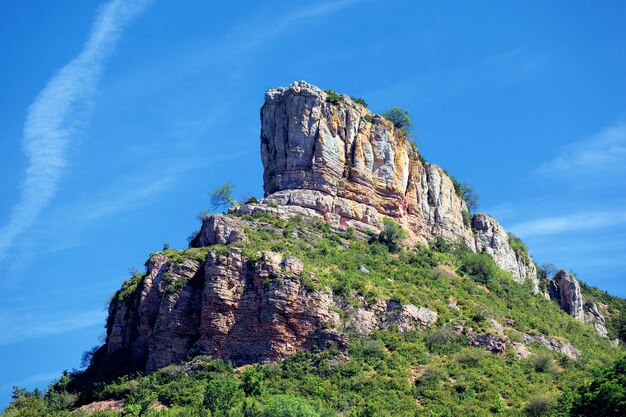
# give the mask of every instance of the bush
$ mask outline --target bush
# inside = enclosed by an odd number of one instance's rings
[[[460,195],[467,205],[470,212],[474,212],[478,207],[479,196],[476,192],[473,186],[465,182],[460,185]]]
[[[355,102],[355,103],[367,108],[368,105],[366,101],[363,99],[359,97],[351,97],[352,101]]]
[[[605,369],[601,369],[598,376],[588,385],[583,387],[579,390],[578,396],[574,401],[571,415],[576,416],[622,416],[626,415],[626,355],[620,359],[616,361],[612,368]]]
[[[312,406],[310,406],[307,402],[300,398],[288,395],[281,394],[272,396],[268,401],[262,412],[261,417],[319,417],[319,415]]]
[[[391,252],[396,252],[400,250],[402,241],[405,239],[407,234],[405,230],[395,222],[389,219],[384,219],[382,223],[383,223],[383,229],[380,233],[377,240],[381,243],[387,246]]]
[[[516,254],[522,257],[526,262],[530,262],[530,257],[528,253],[528,250],[524,243],[516,236],[512,233],[508,233],[508,240],[509,244]]]
[[[327,95],[326,101],[331,104],[336,105],[340,103],[342,98],[340,97],[342,96],[333,90],[329,89],[328,90],[324,90]]]
[[[459,351],[466,343],[466,338],[455,333],[453,329],[449,327],[442,327],[440,328],[431,329],[426,336],[426,344],[430,352],[436,354],[450,354]]]
[[[476,253],[469,251],[463,251],[460,255],[461,265],[459,269],[470,276],[476,281],[484,285],[494,281],[496,279],[501,275],[501,271],[497,266],[491,256],[485,253]]]
[[[544,355],[537,355],[532,357],[532,363],[534,368],[536,372],[547,373],[553,373],[557,372],[558,368],[555,362],[551,357]]]
[[[211,412],[213,416],[227,415],[227,411],[241,401],[243,392],[239,390],[236,381],[233,379],[220,376],[209,381],[206,387],[204,403]]]
[[[383,114],[383,118],[384,117],[393,123],[394,127],[398,128],[406,134],[412,129],[413,123],[408,111],[409,110],[404,110],[398,107],[392,107]]]
[[[537,395],[530,398],[527,403],[524,409],[524,413],[528,416],[535,417],[544,416],[550,411],[553,400],[549,397],[545,395]],[[593,413],[589,415],[594,415]]]

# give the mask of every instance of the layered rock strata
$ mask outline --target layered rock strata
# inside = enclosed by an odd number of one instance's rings
[[[305,215],[321,217],[338,227],[353,227],[358,231],[377,230],[383,218],[392,218],[410,232],[410,239],[424,243],[439,236],[464,243],[472,250],[483,250],[489,252],[500,266],[509,271],[518,282],[531,280],[537,290],[537,272],[531,260],[515,255],[506,238],[500,239],[503,229],[496,221],[486,216],[478,218],[475,223],[487,226],[473,233],[467,205],[460,196],[453,180],[439,167],[424,160],[413,143],[406,139],[405,132],[380,115],[375,115],[346,95],[342,95],[340,102],[329,102],[327,93],[301,80],[292,84],[288,88],[268,89],[261,111],[261,156],[264,168],[265,204],[239,207],[238,211],[249,212],[266,209],[268,204],[282,215]]]

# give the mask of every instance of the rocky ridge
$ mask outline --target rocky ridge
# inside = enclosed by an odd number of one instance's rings
[[[292,84],[288,88],[268,89],[261,112],[261,155],[264,167],[265,204],[237,208],[243,212],[266,210],[268,203],[284,216],[299,215],[318,216],[340,228],[353,227],[360,231],[379,230],[383,218],[391,218],[409,231],[414,241],[425,243],[439,236],[463,243],[473,250],[485,251],[492,255],[498,265],[510,272],[517,282],[529,280],[536,292],[538,288],[537,270],[531,259],[517,255],[509,244],[506,233],[496,220],[481,214],[468,223],[469,211],[449,175],[438,166],[426,162],[404,132],[380,115],[375,115],[345,94],[337,105],[329,102],[327,93],[301,80]]]
[[[439,237],[462,243],[472,250],[487,253],[519,283],[530,282],[533,292],[539,292],[537,268],[527,253],[516,250],[504,228],[494,219],[482,213],[476,214],[467,222],[468,208],[445,171],[423,159],[413,144],[390,122],[343,95],[339,103],[328,103],[327,93],[304,82],[296,82],[288,88],[269,89],[261,112],[261,154],[264,167],[265,198],[261,201],[234,207],[229,215],[209,215],[183,255],[155,254],[148,259],[146,273],[120,290],[110,302],[106,342],[97,357],[99,365],[151,371],[196,355],[208,355],[243,364],[273,361],[304,349],[333,347],[346,352],[348,331],[365,336],[378,329],[394,328],[400,331],[426,330],[437,323],[439,314],[425,307],[388,300],[362,300],[357,307],[326,288],[314,289],[305,286],[303,278],[316,281],[315,275],[308,275],[301,260],[271,251],[263,251],[258,258],[245,253],[246,230],[259,226],[243,218],[247,215],[269,214],[283,220],[299,216],[321,219],[343,232],[351,228],[362,234],[380,230],[382,219],[393,219],[410,232],[409,243],[425,243]],[[523,357],[528,351],[526,344],[538,343],[576,359],[581,355],[566,341],[523,333],[513,343],[496,325],[496,333],[476,332],[470,327],[454,330],[467,337],[473,345],[501,355],[509,344]],[[595,304],[585,307],[576,279],[554,277],[549,291],[563,309],[578,319],[592,324],[600,334],[606,334],[603,317]]]

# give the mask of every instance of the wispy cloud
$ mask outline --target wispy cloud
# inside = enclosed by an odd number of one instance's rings
[[[554,158],[543,164],[538,169],[539,173],[550,175],[560,175],[570,177],[584,177],[608,174],[613,176],[626,173],[626,123],[618,123],[604,129],[587,139],[564,146]]]
[[[560,234],[570,232],[619,226],[626,224],[626,211],[597,211],[593,212],[582,212],[560,216],[547,217],[512,225],[509,230],[522,237],[543,236]]]
[[[79,55],[53,76],[29,108],[24,126],[22,143],[29,162],[22,186],[21,200],[12,208],[9,220],[0,231],[0,262],[5,258],[19,236],[32,226],[40,213],[49,203],[56,193],[63,169],[66,164],[66,152],[71,139],[83,121],[105,60],[114,50],[124,27],[140,12],[146,7],[150,0],[112,0],[102,6],[97,14],[90,34]]]
[[[101,310],[93,310],[78,313],[71,317],[52,319],[47,315],[43,314],[36,316],[22,312],[18,314],[10,314],[4,313],[0,314],[0,327],[2,331],[0,334],[0,345],[6,345],[26,340],[31,339],[58,334],[68,333],[80,329],[97,325],[101,326],[105,318],[105,312]]]

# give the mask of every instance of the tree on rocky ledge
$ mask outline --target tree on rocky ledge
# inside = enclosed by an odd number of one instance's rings
[[[211,205],[213,209],[228,208],[234,206],[238,204],[236,200],[232,196],[234,186],[231,182],[227,182],[210,193]]]
[[[402,131],[406,134],[413,128],[413,123],[408,111],[397,107],[392,107],[383,114],[383,116],[394,124],[394,126]]]

